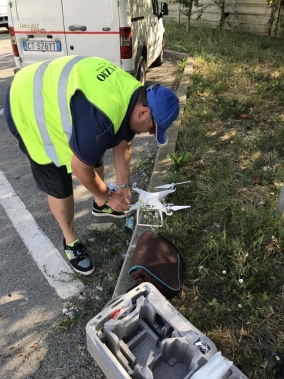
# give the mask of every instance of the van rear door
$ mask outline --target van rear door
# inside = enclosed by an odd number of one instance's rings
[[[15,34],[20,57],[18,65],[16,57],[16,65],[22,67],[34,63],[67,55],[66,42],[64,32],[63,17],[61,0],[10,0],[10,8],[12,24]]]
[[[121,66],[120,57],[120,29],[118,11],[118,5],[117,0],[92,1],[88,0],[62,0],[63,11],[64,15],[64,29],[66,34],[67,50],[67,55],[76,54],[90,56],[98,56],[109,60],[116,65]]]
[[[149,20],[150,26],[149,35],[148,33],[149,55],[149,63],[152,64],[160,54],[162,50],[163,46],[163,27],[162,18],[158,19],[159,9],[159,5],[157,0],[152,0],[151,3],[152,3]]]

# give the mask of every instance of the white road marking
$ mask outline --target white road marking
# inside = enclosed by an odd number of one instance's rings
[[[7,54],[0,56],[0,59],[2,59],[8,56],[12,55],[14,54],[11,53]]]
[[[49,283],[63,300],[74,295],[83,289],[83,285],[82,282],[74,280],[70,275],[74,272],[72,270],[52,243],[38,226],[31,214],[17,195],[4,175],[0,170],[0,202],[21,238],[41,271]]]
[[[4,109],[0,109],[0,116],[4,113]]]

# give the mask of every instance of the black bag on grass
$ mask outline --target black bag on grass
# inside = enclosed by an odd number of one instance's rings
[[[160,234],[157,234],[149,230],[147,230],[142,233],[138,239],[135,250],[134,250],[128,275],[131,275],[138,285],[144,282],[151,282],[162,294],[168,298],[172,298],[180,293],[182,287],[183,279],[184,257],[176,246]]]

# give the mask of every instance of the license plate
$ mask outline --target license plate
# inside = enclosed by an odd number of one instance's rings
[[[24,51],[53,51],[58,52],[56,51],[61,51],[61,42],[55,41],[56,42],[42,41],[23,41],[23,47]]]

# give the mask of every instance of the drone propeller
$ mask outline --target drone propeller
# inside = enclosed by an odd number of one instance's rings
[[[191,208],[191,206],[167,206],[166,208],[170,210],[176,211],[179,210],[189,208]]]
[[[176,185],[183,184],[191,182],[192,181],[186,181],[184,182],[174,183],[158,186],[154,187],[157,188],[166,189],[170,189],[172,188]]]

